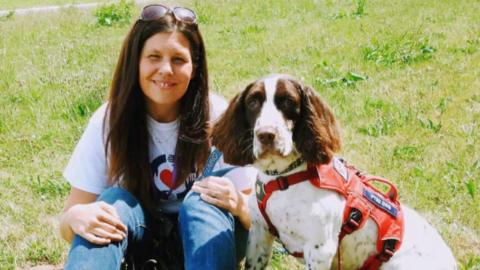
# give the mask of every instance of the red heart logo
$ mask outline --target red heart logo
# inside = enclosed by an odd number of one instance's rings
[[[174,187],[173,179],[172,174],[173,173],[169,170],[165,169],[166,170],[162,170],[159,176],[160,176],[160,181],[164,183],[165,185],[171,189]]]

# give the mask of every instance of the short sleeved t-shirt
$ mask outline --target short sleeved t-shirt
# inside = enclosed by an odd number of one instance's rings
[[[64,171],[64,176],[72,186],[81,190],[95,194],[99,194],[109,187],[107,172],[108,161],[105,152],[105,135],[103,131],[103,120],[106,112],[107,104],[105,103],[93,114]],[[149,140],[150,154],[150,167],[156,189],[155,194],[156,199],[167,202],[172,202],[167,210],[169,212],[177,211],[181,202],[199,175],[192,173],[183,184],[175,188],[174,177],[174,162],[179,123],[178,120],[168,123],[159,123],[147,115],[147,123],[150,136]],[[238,190],[246,190],[252,188],[253,182],[256,177],[257,171],[252,167],[235,167],[224,176],[230,179]],[[223,99],[215,95],[210,95],[210,105],[211,119],[217,119],[225,109],[227,105]],[[212,170],[218,170],[230,167],[221,157]]]

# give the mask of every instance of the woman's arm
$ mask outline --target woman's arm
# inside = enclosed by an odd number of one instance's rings
[[[96,202],[97,195],[72,187],[64,208],[60,218],[60,231],[61,235],[66,241],[71,242],[76,233],[89,241],[96,244],[107,244],[113,241],[119,241],[126,237],[127,228],[120,220],[114,207],[104,202]]]

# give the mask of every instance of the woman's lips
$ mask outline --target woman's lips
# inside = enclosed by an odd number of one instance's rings
[[[152,80],[153,83],[161,88],[171,88],[175,86],[176,84],[172,82],[165,82],[156,80]]]

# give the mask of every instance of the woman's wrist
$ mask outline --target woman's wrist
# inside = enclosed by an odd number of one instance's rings
[[[63,239],[70,243],[73,239],[75,233],[73,231],[70,224],[71,222],[72,212],[74,212],[76,208],[77,205],[73,205],[73,206],[63,212],[60,217],[59,220],[60,233]]]
[[[251,223],[249,210],[248,203],[248,195],[240,191],[237,191],[238,199],[238,211],[236,214],[236,216],[239,220],[244,228],[248,230],[250,227]]]

